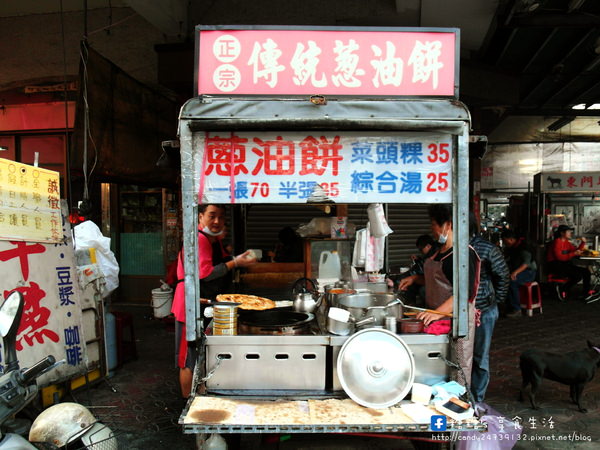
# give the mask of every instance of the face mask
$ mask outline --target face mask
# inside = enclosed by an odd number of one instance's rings
[[[440,234],[438,238],[438,242],[443,245],[444,244],[447,242],[448,235],[446,232],[445,236],[442,232],[442,234]]]
[[[206,234],[210,235],[211,236],[219,236],[223,234],[225,230],[223,229],[218,232],[212,232],[208,227],[204,227],[202,231]]]

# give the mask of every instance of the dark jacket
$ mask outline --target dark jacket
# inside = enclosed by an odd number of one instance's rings
[[[481,260],[481,267],[479,288],[477,294],[475,307],[479,309],[484,310],[498,303],[504,303],[508,291],[510,274],[506,263],[503,256],[498,247],[480,236],[475,236],[471,238],[470,245],[475,249]]]

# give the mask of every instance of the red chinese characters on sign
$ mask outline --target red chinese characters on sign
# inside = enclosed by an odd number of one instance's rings
[[[15,289],[22,293],[24,298],[23,316],[21,322],[18,332],[18,338],[16,347],[19,351],[23,349],[23,342],[31,347],[35,342],[43,343],[45,338],[47,338],[54,342],[59,342],[59,336],[55,332],[48,328],[50,315],[50,309],[41,305],[41,300],[46,297],[46,292],[42,290],[38,283],[32,281],[26,286],[20,286]],[[46,248],[41,244],[29,244],[25,242],[18,242],[10,241],[15,247],[11,249],[0,252],[0,261],[8,261],[18,257],[23,279],[28,281],[29,273],[29,256],[33,254],[40,254],[45,252]],[[3,291],[4,299],[12,291]]]
[[[252,171],[252,175],[257,175],[262,169],[266,175],[293,175],[295,172],[295,145],[293,141],[284,140],[279,135],[275,141],[264,141],[259,138],[254,138],[253,140],[257,146],[251,150],[259,157],[258,162]]]
[[[541,174],[541,189],[545,192],[600,192],[600,172],[546,172]]]
[[[45,298],[46,294],[37,283],[31,281],[29,286],[22,286],[15,289],[23,294],[25,302],[23,309],[23,314],[18,332],[18,337],[16,343],[16,349],[19,351],[23,350],[25,344],[30,347],[36,343],[43,344],[46,338],[54,342],[59,342],[59,337],[57,333],[48,328],[51,310],[41,305],[42,298]],[[4,297],[10,292],[5,291]]]
[[[413,95],[455,96],[455,66],[458,59],[455,30],[445,30],[422,32],[398,30],[394,31],[328,30],[259,30],[239,30],[201,30],[198,35],[198,78],[197,86],[199,94],[279,94],[304,95],[308,94],[371,95],[404,96]]]
[[[315,174],[320,176],[324,174],[327,167],[331,164],[331,174],[337,177],[339,170],[339,163],[343,158],[338,154],[341,147],[339,143],[340,137],[336,135],[330,143],[326,138],[322,137],[318,140],[312,136],[309,136],[300,143],[302,150],[302,168],[299,175]]]
[[[7,261],[18,257],[24,281],[27,281],[29,276],[29,265],[28,256],[31,254],[45,253],[45,247],[41,244],[29,244],[25,242],[11,241],[9,242],[17,247],[0,252],[0,261]]]
[[[206,143],[207,159],[207,163],[204,171],[205,175],[210,175],[214,170],[219,175],[235,175],[242,173],[247,174],[248,171],[244,164],[246,160],[246,149],[244,145],[248,139],[233,136],[226,138],[217,136],[211,137],[207,137]]]
[[[330,140],[323,136],[318,137],[308,136],[298,143],[299,150],[297,150],[295,141],[285,140],[280,136],[273,140],[264,140],[258,137],[252,139],[255,145],[250,148],[251,152],[257,157],[250,172],[254,176],[262,174],[267,175],[304,175],[313,174],[321,176],[326,174],[328,168],[331,175],[337,176],[339,172],[339,163],[343,158],[340,154],[341,146],[339,136],[335,136]],[[207,176],[214,172],[218,175],[229,176],[249,173],[246,144],[249,140],[233,135],[227,138],[206,136],[206,150],[207,154],[203,169],[203,173]],[[298,171],[296,165],[296,154],[300,154],[300,167]]]

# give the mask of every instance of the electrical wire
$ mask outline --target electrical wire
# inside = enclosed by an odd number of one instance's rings
[[[65,172],[67,187],[67,201],[69,208],[69,214],[73,206],[72,202],[73,200],[72,189],[72,180],[70,170],[70,157],[71,151],[69,133],[69,113],[68,109],[67,82],[67,67],[66,42],[64,20],[63,0],[60,0],[60,11],[61,33],[61,39],[63,55],[63,78],[64,88],[63,92],[64,98],[65,122],[65,127],[64,131],[65,135],[66,163]]]
[[[88,78],[87,67],[88,52],[87,51],[87,42],[83,40],[80,47],[80,57],[83,69],[82,84],[82,95],[84,114],[83,166],[82,168],[84,180],[84,185],[83,200],[89,200],[89,180],[97,165],[98,159],[98,154],[97,147],[93,138],[89,124],[89,109],[87,85]],[[87,147],[88,138],[91,143],[94,151],[94,162],[88,174],[88,145]]]
[[[103,27],[99,28],[88,33],[88,37],[94,34],[104,30],[108,30],[111,28],[121,24],[130,19],[136,16],[138,16],[138,13],[134,13],[128,16],[127,16],[119,21],[115,22]]]

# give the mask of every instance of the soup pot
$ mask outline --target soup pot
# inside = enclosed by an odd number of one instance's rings
[[[351,288],[348,283],[343,283],[339,283],[339,282],[331,285],[326,285],[324,288],[324,297],[325,303],[329,306],[336,306],[338,297],[342,295],[354,294],[358,292]]]
[[[335,306],[349,311],[352,316],[358,320],[368,317],[375,317],[375,325],[384,325],[386,315],[398,318],[402,318],[403,314],[403,310],[401,302],[397,300],[395,294],[389,293],[372,293],[364,292],[355,294],[341,295],[336,299],[336,304],[330,306]]]

